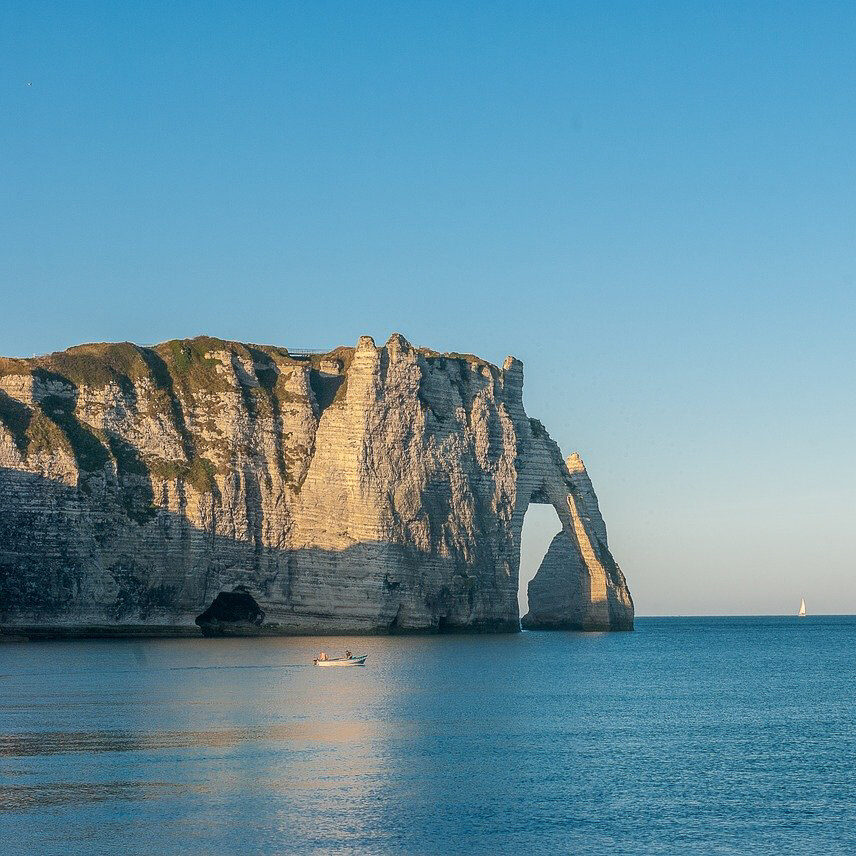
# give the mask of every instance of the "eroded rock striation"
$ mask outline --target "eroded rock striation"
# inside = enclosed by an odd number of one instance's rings
[[[86,345],[34,359],[0,359],[0,625],[8,632],[200,632],[325,633],[518,629],[518,570],[523,517],[530,501],[553,504],[563,524],[529,590],[530,611],[523,621],[527,628],[631,629],[634,609],[622,572],[608,551],[606,530],[591,483],[578,456],[565,461],[542,425],[525,414],[522,400],[523,366],[510,356],[500,368],[475,357],[415,348],[397,333],[381,348],[369,337],[325,354],[291,354],[285,348],[242,344],[204,337],[143,348],[129,343]]]

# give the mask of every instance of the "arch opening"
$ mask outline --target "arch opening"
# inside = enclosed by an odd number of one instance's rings
[[[519,616],[524,616],[528,611],[528,585],[536,574],[554,538],[563,528],[556,509],[550,504],[537,502],[533,500],[525,512],[521,535],[520,560],[518,579],[518,596]]]

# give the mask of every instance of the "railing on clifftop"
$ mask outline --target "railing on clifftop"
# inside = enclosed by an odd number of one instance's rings
[[[305,348],[296,348],[286,347],[285,349],[291,357],[302,358],[306,358],[317,355],[322,355],[330,352],[328,350],[324,350]]]

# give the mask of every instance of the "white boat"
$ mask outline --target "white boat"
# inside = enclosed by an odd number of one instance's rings
[[[366,661],[367,655],[358,655],[358,656],[331,658],[324,660],[316,658],[313,662],[315,666],[330,667],[364,666]]]
[[[798,613],[798,617],[806,617],[806,608],[804,598],[801,598],[801,601]]]

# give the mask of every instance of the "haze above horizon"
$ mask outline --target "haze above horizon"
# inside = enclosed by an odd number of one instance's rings
[[[27,356],[90,341],[152,342],[197,335],[322,349],[400,331],[416,345],[477,354],[498,364],[511,352],[526,363],[526,410],[544,422],[564,453],[581,452],[598,493],[614,553],[627,575],[639,614],[792,614],[804,595],[811,613],[856,613],[856,453],[854,449],[856,137],[856,7],[849,3],[649,4],[584,3],[480,4],[85,3],[72,6],[12,0],[0,9],[0,261],[0,354]],[[551,509],[533,508],[525,530],[527,571],[547,547]]]

